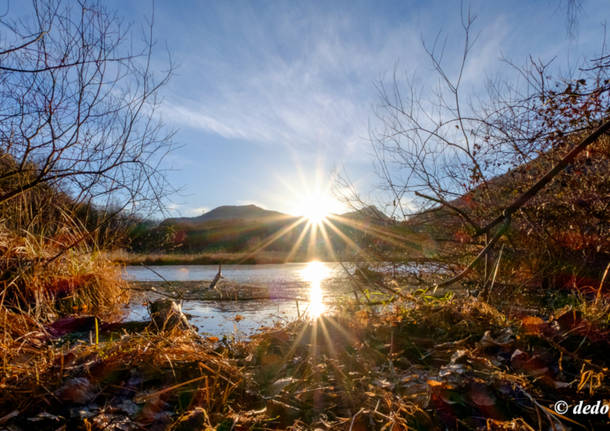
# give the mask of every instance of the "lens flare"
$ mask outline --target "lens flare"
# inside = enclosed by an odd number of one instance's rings
[[[307,210],[304,215],[311,223],[316,224],[320,224],[328,215],[328,211],[321,207],[315,205],[311,208]]]
[[[328,194],[324,192],[315,192],[317,193],[304,194],[301,198],[301,200],[293,212],[305,218],[310,224],[319,225],[327,219],[337,205],[337,201]]]
[[[309,298],[310,302],[309,311],[311,318],[316,319],[322,315],[325,311],[325,306],[323,302],[323,293],[321,287],[321,282],[329,277],[329,269],[324,263],[317,261],[310,261],[302,271],[302,279],[310,283],[309,294]]]

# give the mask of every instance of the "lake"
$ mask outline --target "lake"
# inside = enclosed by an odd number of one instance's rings
[[[291,293],[277,296],[282,298],[263,300],[219,301],[207,301],[187,300],[182,303],[182,310],[191,316],[190,322],[198,328],[200,333],[215,336],[234,336],[244,338],[252,334],[261,326],[271,326],[278,322],[286,322],[296,319],[300,313],[315,317],[332,308],[336,298],[346,290],[335,287],[350,279],[340,262],[314,262],[303,263],[270,264],[252,265],[223,265],[222,272],[224,279],[235,282],[268,286],[274,291]],[[123,274],[126,280],[155,282],[165,280],[172,282],[205,280],[209,282],[217,274],[218,265],[165,265],[148,267],[138,266],[126,266]],[[130,303],[127,320],[148,320],[148,310],[141,300]],[[302,298],[297,311],[297,301],[285,298],[286,296]],[[353,270],[353,264],[345,264],[348,269]]]
[[[264,284],[287,284],[305,281],[306,274],[305,272],[312,262],[305,263],[264,264],[250,265],[222,265],[222,274],[226,279],[241,283]],[[124,278],[128,280],[145,281],[160,281],[164,279],[170,281],[181,281],[212,280],[218,271],[218,265],[159,265],[155,266],[125,266]],[[327,275],[326,279],[332,279],[338,277],[347,277],[340,262],[319,262],[323,267]],[[353,264],[345,263],[349,270],[353,269]]]

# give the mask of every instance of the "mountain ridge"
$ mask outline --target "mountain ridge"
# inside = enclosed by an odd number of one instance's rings
[[[217,207],[198,216],[190,217],[174,217],[163,220],[161,224],[166,225],[189,225],[193,226],[210,221],[248,220],[252,220],[256,219],[261,220],[266,219],[271,220],[292,219],[296,219],[301,217],[283,213],[278,211],[265,209],[253,204],[246,205],[224,205]],[[389,220],[389,218],[374,205],[370,205],[361,209],[347,212],[335,215],[346,218],[367,218],[383,220]]]
[[[277,211],[265,209],[253,204],[246,205],[224,205],[217,207],[198,216],[192,217],[176,217],[163,220],[162,224],[197,224],[209,221],[226,220],[243,220],[252,219],[275,218],[288,218],[292,216]]]
[[[326,246],[323,236],[315,234],[304,217],[285,214],[277,211],[269,210],[251,204],[249,205],[223,205],[198,216],[192,217],[169,218],[163,221],[147,235],[151,239],[143,241],[138,251],[155,252],[172,250],[187,253],[214,252],[227,252],[234,253],[261,248],[272,252],[297,253],[301,255],[326,256]],[[385,224],[380,218],[381,212],[375,207],[366,207],[359,211],[354,211],[332,217],[334,227],[339,233],[332,229],[328,233],[329,240],[333,245],[335,250],[343,250],[345,246],[343,238],[347,237],[354,241],[364,244],[365,234],[353,226],[365,226],[369,224]]]

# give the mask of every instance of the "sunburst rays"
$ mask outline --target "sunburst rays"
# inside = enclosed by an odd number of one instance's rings
[[[375,240],[380,240],[394,249],[419,249],[416,244],[412,244],[400,235],[400,230],[396,229],[386,221],[381,223],[369,220],[330,214],[318,222],[305,217],[289,218],[284,225],[261,240],[257,246],[246,253],[246,257],[250,257],[283,238],[287,237],[293,242],[282,260],[289,262],[304,257],[310,262],[303,273],[303,281],[308,283],[308,294],[298,300],[308,303],[305,313],[314,325],[322,325],[313,332],[322,334],[326,339],[327,328],[323,318],[329,309],[329,304],[325,303],[325,281],[329,275],[323,263],[318,261],[328,260],[337,262],[343,260],[355,260],[361,262],[379,262],[381,257],[365,246]],[[341,332],[344,338],[349,335],[339,327],[333,327],[333,333]],[[310,340],[313,347],[321,340]],[[332,321],[331,326],[337,326]],[[332,350],[332,343],[328,347]],[[366,274],[362,274],[366,278]]]
[[[302,280],[308,284],[307,296],[298,299],[309,303],[305,310],[307,320],[298,324],[299,329],[282,359],[287,363],[293,360],[295,353],[301,355],[304,349],[312,366],[316,367],[323,355],[338,359],[345,349],[341,346],[358,343],[357,334],[352,327],[352,323],[328,312],[334,306],[326,301],[325,289],[329,289],[327,280],[331,275],[323,260],[329,260],[337,262],[344,260],[364,262],[377,262],[381,259],[368,245],[376,241],[383,243],[393,250],[422,249],[419,245],[412,242],[386,220],[379,223],[364,217],[358,217],[358,213],[342,216],[333,214],[347,210],[336,202],[331,202],[329,185],[323,181],[319,169],[315,178],[310,178],[306,181],[302,171],[297,170],[297,174],[301,172],[301,187],[291,187],[284,178],[280,179],[280,184],[284,184],[288,192],[277,196],[274,201],[286,203],[286,196],[292,196],[294,205],[290,213],[299,215],[293,218],[289,218],[277,228],[258,241],[258,245],[247,251],[246,256],[250,257],[265,249],[270,248],[280,240],[283,246],[278,249],[289,249],[282,261],[289,262],[306,259],[309,263],[302,274]],[[336,375],[338,386],[350,386],[349,378],[338,367]]]
[[[335,261],[354,258],[364,262],[377,262],[380,258],[349,235],[349,230],[365,237],[367,242],[380,241],[397,250],[420,250],[422,246],[409,240],[387,224],[365,221],[350,217],[329,214],[319,220],[305,217],[305,216],[287,220],[287,224],[261,240],[256,247],[246,251],[242,260],[250,258],[288,235],[292,235],[296,232],[298,236],[284,257],[284,262],[291,262],[298,256],[305,257],[309,260],[322,259],[326,258]],[[336,248],[336,244],[342,244],[342,247]]]
[[[280,249],[288,245],[290,250],[283,257],[284,262],[305,259],[309,261],[322,260],[340,261],[345,260],[355,260],[359,262],[377,262],[382,258],[368,245],[374,242],[381,242],[394,250],[417,249],[422,248],[401,235],[400,229],[392,226],[388,218],[380,222],[359,216],[357,212],[342,216],[329,213],[330,206],[327,190],[316,183],[312,189],[307,189],[301,202],[307,202],[311,208],[301,210],[302,217],[287,217],[285,222],[278,221],[277,227],[253,247],[245,252],[242,261],[255,256],[260,252],[273,246],[278,241],[282,242]],[[324,302],[324,275],[319,274],[306,280],[309,285],[309,296],[304,300],[309,302],[308,315],[314,322],[327,311]],[[291,191],[298,196],[295,189]],[[365,211],[361,215],[366,216]]]
[[[411,244],[391,227],[366,221],[331,214],[318,221],[307,217],[301,217],[267,238],[261,243],[263,247],[273,243],[283,236],[296,231],[297,237],[286,257],[286,261],[293,259],[301,249],[307,250],[307,257],[311,260],[302,272],[302,279],[309,284],[307,314],[310,320],[302,324],[283,360],[289,362],[297,350],[305,346],[312,365],[318,363],[321,355],[329,355],[334,358],[339,358],[342,344],[354,344],[358,342],[355,334],[350,328],[348,322],[338,320],[327,312],[329,305],[324,303],[324,280],[330,277],[329,269],[320,260],[325,256],[315,255],[320,251],[316,247],[319,238],[326,257],[336,262],[346,258],[345,250],[361,261],[378,261],[378,257],[366,249],[349,231],[364,235],[370,240],[380,240],[395,248],[404,249],[418,246]],[[348,384],[349,376],[343,375],[340,369],[336,375],[340,385]],[[339,245],[344,246],[343,251],[339,249]],[[260,245],[256,251],[261,250]]]

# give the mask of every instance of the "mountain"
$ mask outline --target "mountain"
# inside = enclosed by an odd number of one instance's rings
[[[169,242],[162,246],[161,249],[190,253],[209,252],[228,252],[233,253],[242,252],[261,246],[267,238],[298,220],[298,218],[275,211],[267,210],[254,205],[229,205],[218,207],[197,217],[186,217],[165,219],[158,228],[163,231],[162,237],[169,238]],[[272,251],[283,251],[290,248],[289,241],[295,241],[294,234],[288,234],[269,245],[268,249]]]
[[[182,224],[196,225],[207,221],[228,220],[241,220],[264,219],[271,219],[288,218],[288,215],[275,211],[267,210],[252,204],[248,205],[237,206],[231,205],[221,206],[214,209],[199,216],[193,217],[170,218],[165,220],[162,224],[169,224],[173,225]]]
[[[343,218],[362,220],[374,222],[388,222],[392,220],[374,205],[370,205],[355,211],[347,212],[339,216]]]
[[[168,218],[161,223],[167,225],[187,225],[192,227],[205,224],[205,222],[214,221],[242,220],[251,222],[255,220],[261,222],[269,221],[290,220],[292,221],[298,217],[289,215],[276,211],[264,209],[252,204],[248,205],[227,205],[218,207],[199,216],[193,217],[188,217]],[[361,209],[341,214],[338,216],[341,218],[363,220],[377,222],[385,222],[391,220],[374,205],[370,205]]]
[[[261,208],[255,205],[221,206],[196,217],[186,217],[165,219],[160,225],[149,232],[154,241],[144,242],[133,250],[140,252],[164,252],[169,251],[185,253],[218,252],[241,253],[262,248],[268,251],[301,256],[312,256],[324,257],[328,251],[324,236],[317,234],[303,218]],[[362,230],[367,230],[368,226],[382,226],[391,220],[374,206],[369,206],[357,211],[349,212],[330,219],[334,228],[327,228],[327,237],[336,252],[340,253],[346,250],[346,237],[353,243],[366,244],[370,238]]]

